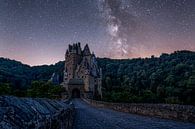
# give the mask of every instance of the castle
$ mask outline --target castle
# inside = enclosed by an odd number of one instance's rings
[[[90,52],[90,50],[88,45],[87,43],[82,51],[80,43],[75,43],[77,44],[69,45],[67,52],[66,50],[65,59],[64,79],[64,86],[67,92],[69,97],[77,97],[96,98],[100,98],[102,95],[101,89],[102,81],[102,72],[100,68],[98,67],[96,59],[95,54]]]

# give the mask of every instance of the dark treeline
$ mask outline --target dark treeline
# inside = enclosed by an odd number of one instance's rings
[[[2,58],[0,58],[0,83],[12,83],[13,87],[18,88],[26,88],[33,80],[48,81],[51,77],[53,73],[58,73],[60,76],[60,81],[64,80],[63,79],[63,76],[64,62],[62,61],[59,62],[54,65],[49,65],[35,66],[31,67],[27,65],[25,65],[20,62],[13,60]]]
[[[161,103],[168,103],[191,104],[195,105],[195,52],[185,51],[178,51],[171,54],[163,54],[158,58],[153,56],[150,58],[140,59],[142,58],[132,59],[128,59],[118,60],[103,58],[98,58],[98,65],[102,68],[103,74],[103,100],[107,101],[116,102],[138,102]],[[24,96],[28,95],[35,97],[35,96],[42,97],[39,93],[35,94],[34,90],[35,91],[40,93],[44,91],[44,88],[51,86],[51,84],[47,82],[51,77],[54,72],[60,75],[60,83],[63,79],[63,74],[64,62],[62,61],[54,65],[47,65],[31,67],[16,61],[2,58],[0,58],[0,94],[12,94],[18,96]],[[59,91],[62,89],[54,89],[51,87],[45,90],[48,92],[46,96],[54,91]],[[34,85],[39,85],[38,87]]]
[[[98,59],[99,64],[103,70],[103,76],[104,74],[103,81],[103,97],[105,101],[120,102],[140,102],[163,103],[168,103],[191,104],[195,104],[195,52],[185,51],[178,51],[171,54],[163,54],[158,58],[153,56],[150,58],[140,59],[142,58],[134,59],[115,60],[111,59]]]
[[[20,96],[22,97],[30,95],[30,96],[35,97],[35,95],[37,95],[37,97],[41,97],[38,92],[41,92],[47,85],[49,89],[45,89],[45,91],[46,93],[52,90],[57,90],[56,87],[52,86],[53,85],[47,81],[51,78],[51,77],[53,73],[56,73],[60,75],[60,82],[62,82],[63,78],[63,73],[64,63],[63,61],[59,62],[54,65],[47,65],[30,67],[30,66],[22,64],[22,63],[17,61],[3,58],[0,58],[0,95],[11,95]],[[33,93],[32,89],[38,93],[36,94]],[[39,87],[36,87],[35,84],[39,85]],[[48,97],[48,95],[44,96],[47,97]]]

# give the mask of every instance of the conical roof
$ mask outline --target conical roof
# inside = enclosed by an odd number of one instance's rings
[[[86,44],[83,51],[83,55],[86,56],[91,54],[88,44]]]

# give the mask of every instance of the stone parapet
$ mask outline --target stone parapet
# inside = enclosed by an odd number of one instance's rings
[[[19,98],[10,96],[0,96],[0,128],[3,129],[71,129],[73,125],[74,114],[75,114],[74,106],[66,102],[54,100],[46,99]]]

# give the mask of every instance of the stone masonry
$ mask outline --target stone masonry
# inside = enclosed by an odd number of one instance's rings
[[[96,59],[95,54],[90,51],[88,44],[87,43],[82,51],[82,49],[80,43],[75,43],[77,44],[69,45],[67,52],[66,50],[65,58],[65,62],[64,81],[64,86],[66,89],[68,93],[69,97],[78,97],[95,98],[99,97],[99,99],[102,95],[101,89],[102,81],[102,74],[101,70],[98,66]]]
[[[74,113],[75,115],[74,106],[70,105],[62,101],[52,100],[48,99],[44,99],[20,98],[9,96],[0,96],[0,129],[71,129],[73,125]]]

